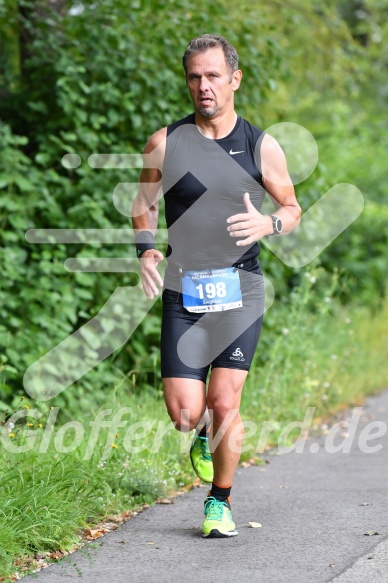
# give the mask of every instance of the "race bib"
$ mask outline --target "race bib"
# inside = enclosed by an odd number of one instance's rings
[[[235,268],[232,267],[228,268],[200,271],[185,271],[182,276],[182,285],[183,305],[186,310],[197,313],[215,311],[223,311],[235,308],[242,307],[242,298],[239,274]]]

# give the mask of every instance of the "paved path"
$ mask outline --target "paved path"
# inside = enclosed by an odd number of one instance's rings
[[[35,575],[24,578],[24,583],[78,581],[85,583],[99,582],[170,583],[175,580],[190,583],[292,583],[388,583],[388,431],[368,444],[383,446],[375,453],[365,453],[357,446],[360,433],[370,422],[379,421],[388,426],[388,390],[378,396],[367,400],[362,410],[350,453],[328,453],[324,436],[307,440],[303,453],[268,455],[270,462],[264,467],[239,468],[233,488],[232,504],[239,535],[231,539],[202,539],[200,533],[203,500],[206,494],[206,488],[197,488],[185,495],[177,498],[174,505],[158,505],[147,509],[115,531],[98,540],[98,551],[88,554],[84,548]],[[251,521],[262,523],[262,528],[252,528],[247,525]],[[318,452],[312,454],[310,447],[313,442],[319,444]],[[367,531],[376,531],[379,535],[365,536]],[[355,410],[351,409],[345,414],[350,417]],[[339,435],[337,443],[343,440]]]

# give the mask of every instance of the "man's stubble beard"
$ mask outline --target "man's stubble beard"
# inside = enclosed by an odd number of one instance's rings
[[[206,108],[207,109],[204,109],[198,108],[198,113],[204,117],[207,118],[213,117],[217,112],[218,111],[218,107],[217,105],[212,109],[210,110]]]

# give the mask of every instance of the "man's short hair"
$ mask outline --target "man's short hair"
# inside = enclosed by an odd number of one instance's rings
[[[187,72],[187,65],[189,57],[194,54],[201,53],[213,48],[222,48],[230,75],[235,71],[238,70],[238,55],[234,46],[230,44],[226,38],[220,35],[204,34],[195,38],[190,41],[182,58],[183,66],[186,74]]]

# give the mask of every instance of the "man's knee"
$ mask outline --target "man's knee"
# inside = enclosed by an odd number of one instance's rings
[[[168,411],[169,415],[176,429],[183,432],[188,432],[197,427],[203,415],[204,410],[197,411],[190,409],[182,409],[178,406],[169,406]]]
[[[187,432],[197,426],[206,408],[205,385],[202,381],[194,379],[168,378],[163,380],[164,393],[167,408],[169,415],[177,430]]]
[[[214,368],[211,375],[207,397],[207,405],[210,417],[216,426],[220,426],[225,421],[232,423],[239,419],[239,410],[242,391],[247,374],[247,372],[242,370],[221,368]]]
[[[224,420],[228,419],[232,422],[239,414],[239,402],[234,395],[221,395],[214,396],[208,399],[207,405],[208,407],[210,419],[212,419],[216,425],[221,424]]]

